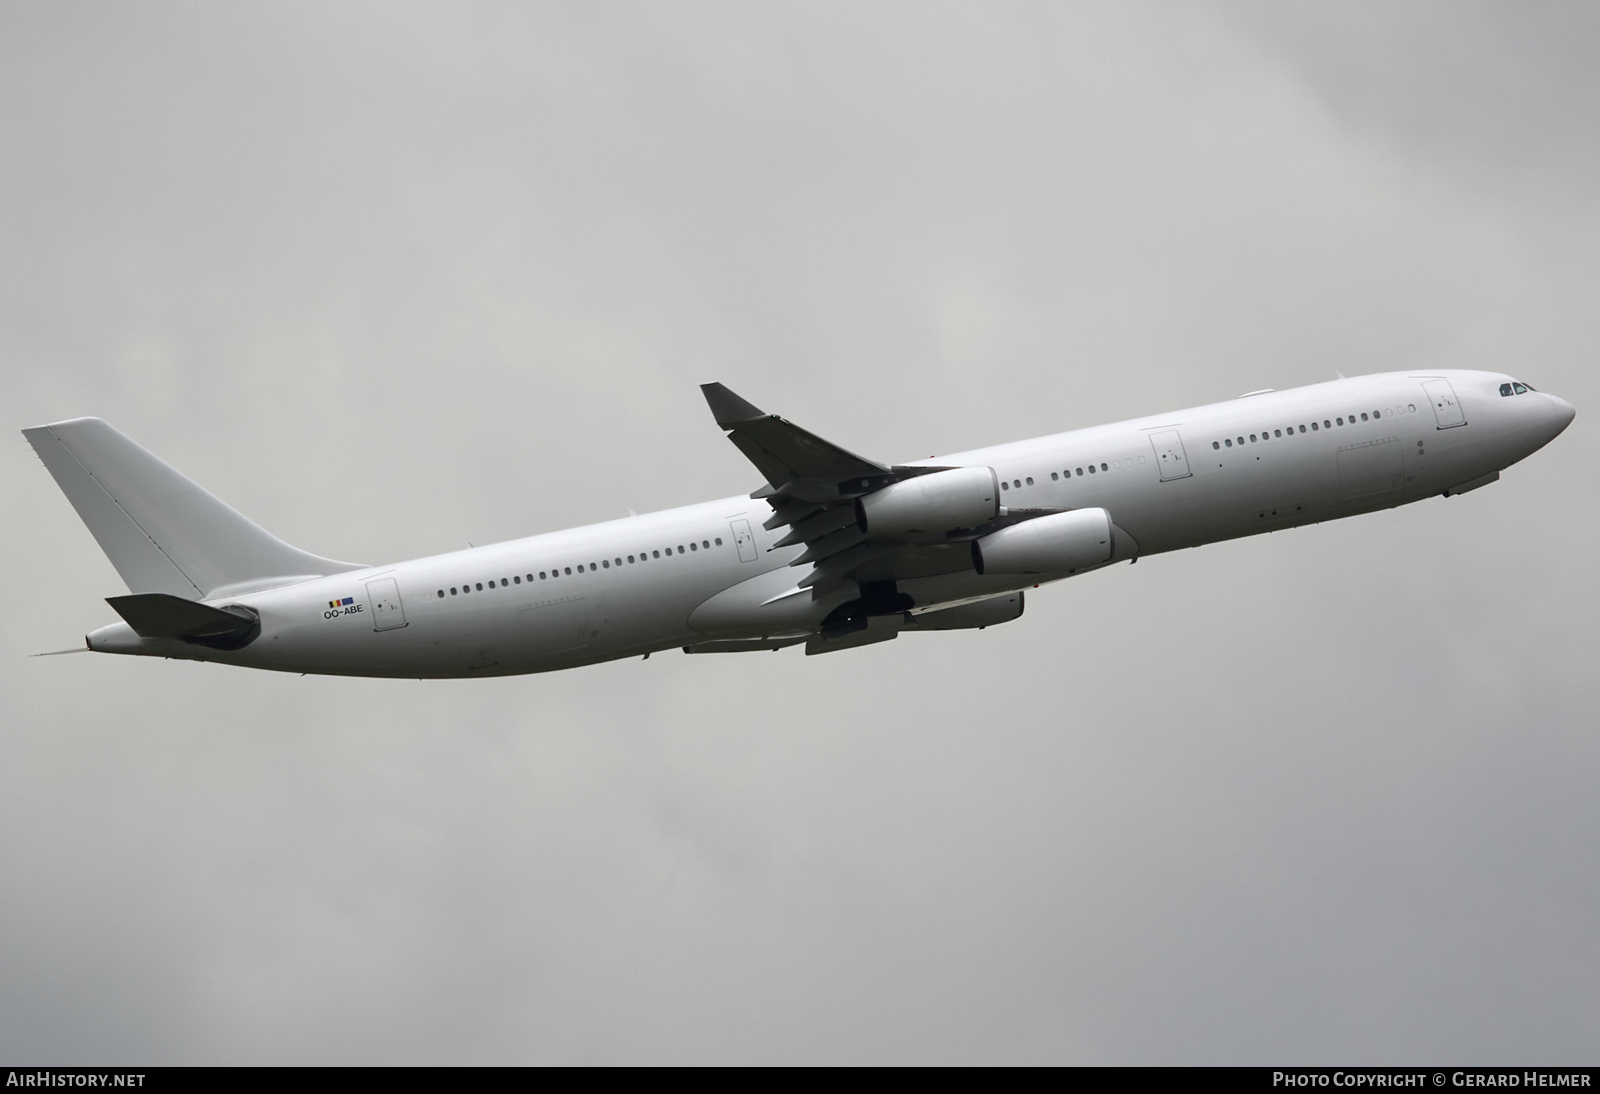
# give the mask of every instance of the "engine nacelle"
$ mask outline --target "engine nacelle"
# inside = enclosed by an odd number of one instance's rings
[[[977,526],[993,519],[999,511],[999,489],[995,472],[990,467],[967,467],[932,473],[896,483],[858,499],[856,508],[859,523],[870,539],[886,539],[913,532],[935,533]]]
[[[974,566],[979,574],[1028,574],[1063,573],[1108,562],[1114,551],[1112,524],[1108,511],[1102,508],[1088,508],[1041,517],[1002,529],[972,543]]]

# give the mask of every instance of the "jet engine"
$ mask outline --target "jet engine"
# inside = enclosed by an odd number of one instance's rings
[[[990,467],[967,467],[932,473],[896,483],[859,499],[856,504],[858,522],[869,539],[885,539],[916,532],[935,533],[981,525],[997,516],[999,492],[995,472]]]
[[[972,547],[974,566],[979,574],[1027,574],[1064,573],[1108,562],[1113,554],[1112,524],[1108,511],[1102,508],[1086,508],[1037,518],[996,531],[973,542]]]

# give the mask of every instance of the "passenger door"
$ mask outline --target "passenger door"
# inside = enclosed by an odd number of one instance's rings
[[[369,606],[372,612],[375,631],[382,631],[401,628],[407,625],[396,580],[392,578],[385,578],[366,582]]]
[[[1423,382],[1422,387],[1433,405],[1439,430],[1467,424],[1463,410],[1449,382],[1443,378]]]
[[[1150,438],[1159,470],[1161,480],[1165,481],[1189,477],[1191,473],[1181,439],[1176,428],[1151,434]]]
[[[749,521],[742,519],[730,521],[730,526],[741,562],[751,562],[757,560],[758,552]]]

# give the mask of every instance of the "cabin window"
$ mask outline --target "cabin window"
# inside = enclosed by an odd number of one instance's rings
[[[698,545],[692,541],[689,545],[691,551],[698,551]]]
[[[1257,442],[1257,435],[1253,433],[1249,435],[1249,440],[1252,444]]]
[[[1010,488],[1009,483],[1002,481],[1001,484],[1002,490],[1009,490]]]
[[[717,537],[714,541],[716,546],[722,546],[723,542],[721,538]]]
[[[573,573],[571,567],[564,567],[564,573],[569,576]],[[581,566],[580,571],[581,573]]]
[[[1034,481],[1032,477],[1027,477],[1025,481],[1027,485],[1031,486],[1034,485]]]
[[[611,564],[609,560],[604,560],[602,564],[604,568],[610,568]]]
[[[1342,427],[1345,423],[1344,417],[1339,417],[1335,419],[1336,425]]]
[[[1102,462],[1099,468],[1103,471],[1109,470],[1107,463]]]
[[[1274,436],[1281,438],[1282,434],[1282,430],[1274,430]]]
[[[1226,439],[1225,443],[1227,447],[1232,447],[1234,442],[1230,439]]]
[[[635,555],[631,554],[627,556],[627,561],[630,565],[635,563]]]
[[[652,556],[656,558],[660,558],[660,554],[659,550],[652,551]]]
[[[1312,431],[1317,431],[1319,427],[1318,428],[1318,423],[1314,422],[1310,424]]]
[[[1059,481],[1059,476],[1057,472],[1052,472],[1051,477],[1051,481]]]
[[[1331,423],[1325,419],[1322,424],[1325,429],[1332,428]]]
[[[1307,430],[1307,428],[1303,423],[1298,428],[1300,433],[1304,434]]]
[[[457,595],[457,587],[450,587],[450,595]]]
[[[1369,416],[1365,413],[1361,413],[1361,421],[1367,421]]]

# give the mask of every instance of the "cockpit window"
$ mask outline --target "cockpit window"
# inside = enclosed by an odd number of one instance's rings
[[[1512,385],[1509,383],[1504,383],[1499,386],[1499,392],[1502,397],[1508,397],[1513,395]]]
[[[1530,389],[1525,385],[1519,382],[1513,384],[1513,389],[1518,395],[1525,393]]]

